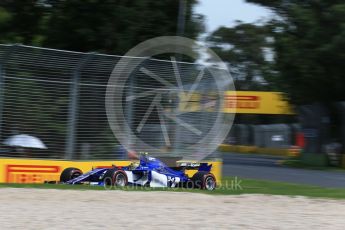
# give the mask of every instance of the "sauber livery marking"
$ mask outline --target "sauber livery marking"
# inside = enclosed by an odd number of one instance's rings
[[[151,177],[150,187],[168,187],[168,177],[166,175],[158,173],[159,172],[151,171],[152,179]]]

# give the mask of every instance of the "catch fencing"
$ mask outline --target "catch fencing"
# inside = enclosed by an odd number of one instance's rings
[[[144,58],[132,57],[126,57],[93,53],[84,53],[16,45],[0,45],[0,157],[32,157],[62,159],[127,159],[126,151],[120,144],[110,128],[106,114],[105,101],[106,90],[109,78],[115,66],[121,58],[142,60]],[[195,139],[194,133],[182,127],[176,128],[176,124],[167,122],[168,134],[172,133],[170,142],[171,146],[167,145],[157,112],[153,111],[151,118],[147,119],[146,124],[137,135],[147,142],[175,156],[181,156],[188,141]],[[139,126],[152,101],[152,97],[143,97],[132,103],[126,103],[124,110],[126,119],[134,127]],[[137,72],[126,82],[125,93],[127,95],[144,93],[162,86],[159,82],[154,82],[142,73]],[[152,69],[163,79],[175,84],[177,80],[172,78],[171,74],[174,70],[172,61],[152,59],[147,59],[140,65]],[[202,111],[198,113],[185,113],[183,116],[186,122],[207,133],[216,118],[211,112]],[[4,141],[10,137],[19,134],[27,134],[38,138],[46,145],[47,149],[27,148],[5,145]],[[187,87],[195,81],[202,66],[197,64],[181,62],[176,62],[180,72],[183,85]],[[175,100],[179,96],[171,89],[164,89],[162,99],[165,110],[170,105],[173,110],[178,106]],[[198,89],[199,92],[214,92],[215,87],[210,84],[212,78],[210,73],[206,71]]]

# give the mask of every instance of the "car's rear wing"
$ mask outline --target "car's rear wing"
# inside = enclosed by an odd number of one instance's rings
[[[211,171],[212,165],[205,162],[200,163],[196,162],[187,162],[179,161],[178,160],[177,165],[179,168],[192,169],[200,171],[207,171],[207,172]]]

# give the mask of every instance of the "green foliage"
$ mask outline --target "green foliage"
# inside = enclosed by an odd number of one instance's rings
[[[270,8],[278,15],[277,19],[272,20],[270,25],[275,41],[276,63],[276,70],[280,72],[280,77],[276,79],[276,83],[281,89],[289,94],[291,100],[295,103],[300,104],[316,102],[322,102],[327,103],[336,101],[345,100],[345,94],[342,92],[345,87],[345,77],[343,69],[343,63],[345,63],[345,3],[341,0],[330,1],[322,0],[309,0],[299,1],[295,0],[287,1],[277,1],[249,0],[248,2],[257,3]]]
[[[286,92],[293,104],[306,104],[315,102],[330,103],[345,100],[345,95],[342,91],[345,87],[345,77],[342,64],[345,63],[345,3],[341,0],[330,1],[322,0],[269,0],[247,0],[247,2],[255,3],[271,9],[275,14],[272,20],[263,26],[244,24],[239,24],[232,28],[220,28],[212,34],[211,41],[215,42],[215,49],[222,57],[236,68],[241,67],[239,72],[246,76],[244,87],[237,81],[238,89],[257,89],[258,85],[253,83],[253,76],[258,75],[263,77],[270,84],[267,86],[261,85],[265,90],[272,89]],[[265,62],[264,55],[262,51],[263,47],[273,47],[274,62]],[[267,44],[264,38],[272,38],[272,44]],[[223,44],[231,45],[231,49],[224,49]]]
[[[87,52],[93,51],[106,53],[119,54],[123,54],[135,45],[147,39],[159,36],[176,35],[179,5],[179,1],[173,0],[138,0],[134,1],[130,0],[71,0],[67,1],[61,0],[28,0],[20,1],[10,0],[0,1],[0,28],[2,32],[0,40],[0,43],[21,43],[29,45],[38,45],[53,48]],[[196,3],[196,0],[187,1],[186,16],[185,36],[195,38],[203,28],[202,25],[202,17],[193,13],[193,7]]]
[[[0,26],[2,27],[6,25],[11,21],[12,17],[12,16],[7,10],[2,7],[0,7]]]
[[[213,45],[212,48],[223,60],[231,64],[232,70],[233,70],[239,73],[235,75],[236,84],[236,88],[240,90],[257,90],[263,87],[267,88],[268,87],[263,85],[266,78],[273,74],[270,70],[271,63],[265,59],[267,54],[265,50],[270,49],[272,45],[270,41],[268,27],[244,23],[240,23],[232,28],[221,27],[211,34],[209,38]]]
[[[30,0],[17,1],[13,0],[4,0],[0,2],[0,30],[1,32],[0,43],[20,43],[29,44],[32,40],[36,34],[40,33],[39,24],[43,15],[43,10],[42,6],[34,1]]]

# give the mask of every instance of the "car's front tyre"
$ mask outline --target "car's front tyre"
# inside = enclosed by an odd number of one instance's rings
[[[83,173],[80,169],[71,167],[69,168],[67,168],[63,170],[60,176],[60,182],[66,182],[79,176],[83,174]]]

